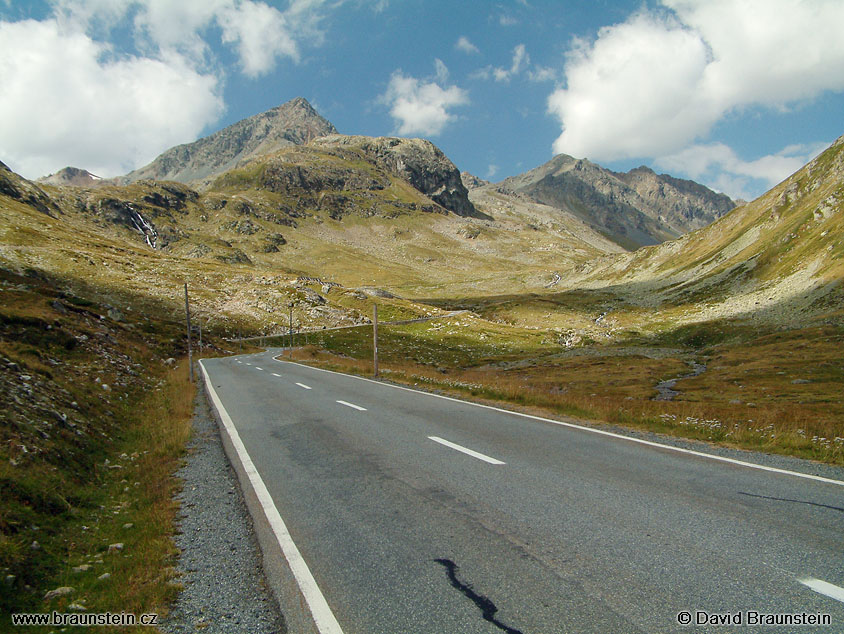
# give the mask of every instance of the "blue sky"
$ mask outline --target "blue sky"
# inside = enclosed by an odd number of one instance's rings
[[[839,0],[595,0],[468,2],[436,0],[81,0],[28,1],[0,0],[0,160],[31,179],[73,164],[103,176],[119,175],[146,163],[168,147],[187,142],[298,96],[305,97],[344,134],[423,136],[440,146],[459,168],[495,181],[537,167],[561,151],[621,171],[640,165],[701,182],[735,197],[754,198],[794,171],[844,132],[844,42],[844,4]]]

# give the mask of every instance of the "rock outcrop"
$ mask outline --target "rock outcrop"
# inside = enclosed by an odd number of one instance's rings
[[[356,153],[377,166],[407,181],[416,189],[444,208],[459,216],[468,217],[487,218],[486,214],[479,212],[469,200],[468,191],[462,182],[460,172],[441,150],[429,141],[422,139],[409,139],[393,137],[375,137],[331,135],[313,141],[311,145],[322,150],[341,154]]]
[[[463,171],[460,175],[461,175],[461,180],[466,188],[471,191],[471,190],[491,184],[491,182],[480,178],[475,176],[467,171]]]

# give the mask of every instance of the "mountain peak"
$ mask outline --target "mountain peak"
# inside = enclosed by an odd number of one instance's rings
[[[318,114],[317,112],[305,97],[296,97],[277,107],[280,108],[288,107],[295,108],[301,108],[313,113]]]
[[[39,178],[37,182],[61,186],[66,185],[88,187],[96,186],[102,183],[102,178],[91,173],[84,169],[68,166],[53,174]]]
[[[702,185],[664,175],[658,175],[649,168],[642,166],[625,173],[614,172],[590,161],[559,154],[546,163],[524,174],[506,179],[499,184],[504,191],[523,195],[545,205],[571,211],[583,220],[623,247],[633,249],[644,245],[655,244],[710,223],[736,206],[727,196],[715,193]]]
[[[305,144],[316,138],[337,133],[336,128],[327,120],[321,116],[305,98],[297,97],[281,105],[237,122],[195,142],[174,147],[159,155],[153,162],[118,179],[123,184],[143,179],[172,180],[184,183],[202,183],[254,157],[272,153],[286,147]]]
[[[654,170],[649,167],[644,165],[641,165],[637,167],[632,169],[627,173],[630,174],[640,173],[645,174],[655,174]]]

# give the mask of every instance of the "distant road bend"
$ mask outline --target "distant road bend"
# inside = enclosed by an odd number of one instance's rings
[[[278,351],[201,361],[210,395],[249,464],[255,495],[276,519],[273,525],[321,632],[383,633],[732,632],[844,632],[844,477],[820,478],[723,461],[407,389],[273,359]],[[789,626],[773,628],[755,624],[765,618],[791,619]]]
[[[406,325],[425,322],[434,320],[445,319],[470,312],[467,310],[450,311],[450,312],[403,320],[383,321],[379,321],[379,326],[398,325]],[[372,322],[367,323],[319,328],[307,328],[294,330],[296,334],[307,334],[353,328],[372,327]],[[260,335],[247,337],[228,338],[227,341],[252,341],[273,338],[278,338],[288,336],[289,330],[281,329],[283,331],[273,334]]]

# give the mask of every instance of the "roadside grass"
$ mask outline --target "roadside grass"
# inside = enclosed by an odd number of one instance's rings
[[[189,436],[195,390],[189,380],[187,363],[183,362],[174,369],[166,371],[158,383],[136,407],[123,412],[125,423],[121,438],[108,465],[104,466],[97,493],[100,504],[84,530],[80,523],[64,535],[67,545],[65,564],[56,585],[75,587],[75,593],[67,599],[58,599],[49,607],[63,611],[71,599],[91,612],[130,612],[138,614],[154,612],[163,616],[178,590],[174,567],[177,552],[172,541],[173,529],[178,506],[174,496],[180,486],[173,474],[177,470]],[[150,632],[148,626],[113,631]],[[91,565],[91,569],[75,573],[73,567]],[[107,580],[100,579],[105,572],[111,575]],[[118,551],[112,544],[123,544]]]
[[[438,334],[450,332],[448,324],[433,330],[429,323],[413,327],[390,327],[379,333],[379,366],[384,379],[463,397],[513,406],[547,416],[572,416],[594,423],[612,424],[727,446],[783,454],[844,466],[844,364],[836,357],[844,340],[843,330],[829,326],[766,334],[740,342],[722,342],[720,333],[730,329],[711,327],[717,343],[705,348],[680,347],[677,354],[645,356],[618,346],[590,346],[562,352],[538,341],[539,334],[512,338],[510,346],[489,346],[489,332],[472,325],[458,338],[450,334],[438,339]],[[294,351],[294,359],[329,369],[362,375],[372,375],[371,329],[326,332],[321,339]],[[674,401],[655,401],[657,383],[689,374],[689,360],[707,363],[707,370],[697,377],[678,380],[674,389],[680,392]],[[697,341],[704,331],[681,333],[680,339]]]
[[[0,594],[0,631],[11,630],[10,613],[60,611],[164,613],[175,592],[173,530],[177,504],[172,500],[178,484],[174,476],[189,436],[194,391],[185,362],[171,369],[162,363],[163,357],[178,353],[180,325],[158,320],[153,324],[112,320],[105,307],[89,299],[59,291],[44,281],[0,271],[0,388]],[[73,588],[68,593],[46,601],[45,593],[63,587]],[[141,627],[110,631],[155,631]],[[31,628],[27,631],[51,631],[47,628]]]
[[[521,328],[489,322],[467,313],[455,316],[407,325],[383,325],[379,330],[379,358],[386,363],[400,363],[408,361],[430,366],[451,368],[480,366],[490,363],[518,362],[523,359],[554,354],[563,350],[554,333],[535,329]],[[360,327],[312,332],[308,336],[308,342],[339,355],[361,359],[373,359],[372,325],[365,325]],[[283,345],[283,338],[275,338],[272,345]]]

